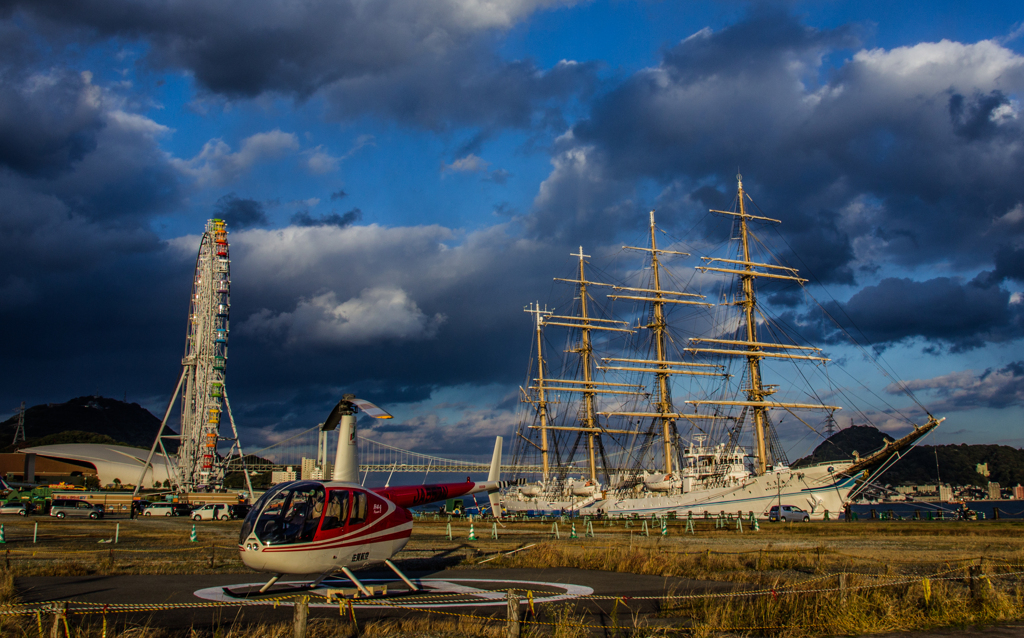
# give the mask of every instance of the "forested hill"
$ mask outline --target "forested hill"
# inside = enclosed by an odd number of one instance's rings
[[[18,447],[63,443],[114,443],[136,447],[149,448],[154,441],[160,425],[160,420],[147,410],[136,403],[127,403],[114,399],[96,396],[85,396],[72,399],[64,403],[43,404],[27,408],[25,412],[26,443],[19,443]],[[2,451],[13,451],[15,446],[11,445],[17,426],[18,414],[0,423],[0,443],[4,446]]]
[[[990,481],[996,482],[1005,487],[1024,483],[1024,450],[1008,446],[983,444],[975,445],[960,444],[935,446],[918,445],[905,453],[903,459],[899,461],[880,478],[881,483],[893,485],[926,484],[936,484],[940,476],[942,483],[954,485],[973,485],[984,486]],[[863,457],[881,448],[885,441],[893,441],[892,437],[870,426],[852,426],[838,432],[815,448],[811,455],[800,459],[794,463],[794,467],[836,460],[852,458],[855,451]],[[979,464],[987,464],[989,473],[987,478],[975,470]]]

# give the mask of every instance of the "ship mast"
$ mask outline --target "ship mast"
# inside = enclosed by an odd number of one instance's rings
[[[605,359],[605,361],[616,361],[647,364],[654,367],[600,367],[601,370],[616,370],[655,373],[657,386],[656,399],[653,403],[654,412],[603,412],[599,414],[652,417],[660,421],[663,441],[663,470],[667,475],[673,469],[672,426],[676,418],[719,418],[699,415],[683,415],[676,413],[671,399],[669,377],[674,374],[710,376],[722,376],[720,371],[694,370],[688,368],[709,368],[721,371],[723,366],[708,364],[671,361],[667,357],[668,326],[665,317],[665,304],[693,305],[709,307],[714,304],[677,297],[706,298],[702,295],[662,289],[661,281],[661,263],[659,254],[689,256],[689,253],[662,249],[658,249],[654,210],[649,214],[650,248],[623,246],[623,249],[650,252],[652,276],[650,289],[613,286],[617,290],[629,291],[645,295],[610,294],[609,298],[651,302],[653,320],[644,327],[653,332],[656,359]]]
[[[742,347],[738,349],[718,348],[686,348],[687,352],[719,355],[746,356],[750,386],[746,390],[746,401],[691,400],[685,402],[694,406],[708,404],[752,407],[758,474],[764,474],[768,468],[767,430],[768,424],[767,413],[769,408],[812,409],[837,410],[841,407],[816,404],[784,403],[767,400],[777,390],[763,383],[760,363],[763,358],[781,358],[820,361],[830,361],[826,357],[794,354],[793,350],[803,350],[818,353],[820,348],[762,342],[758,342],[754,280],[758,277],[795,281],[801,285],[807,281],[797,276],[797,269],[751,261],[749,220],[755,220],[781,224],[780,220],[747,214],[741,175],[737,175],[738,189],[738,212],[713,210],[711,212],[739,217],[742,260],[702,257],[705,262],[720,262],[742,266],[744,269],[698,266],[701,272],[712,271],[739,275],[742,298],[732,303],[742,308],[746,340],[692,338],[691,343],[704,342]],[[773,272],[765,272],[754,268],[769,269]],[[782,349],[778,353],[771,349]]]
[[[666,323],[664,317],[660,278],[659,263],[656,241],[656,232],[654,218],[654,211],[650,211],[650,232],[652,264],[652,287],[654,291],[653,312],[653,321],[648,327],[654,331],[657,358],[659,371],[656,375],[658,386],[658,392],[655,410],[663,415],[671,412],[671,398],[669,394],[668,367],[664,362],[666,358]],[[671,419],[661,416],[663,443],[664,469],[666,474],[672,472],[672,451],[670,427],[672,423]]]
[[[597,422],[595,414],[595,400],[592,365],[593,351],[590,333],[587,299],[587,284],[584,270],[585,256],[581,245],[578,255],[579,259],[579,286],[580,302],[581,336],[580,346],[576,351],[580,354],[584,382],[586,390],[584,394],[585,417],[585,424],[588,429],[587,435],[589,467],[591,479],[597,481],[595,446],[595,431]]]
[[[555,280],[572,283],[577,286],[580,301],[579,314],[572,316],[550,315],[543,320],[543,324],[580,329],[580,345],[569,350],[580,355],[583,380],[565,379],[550,379],[545,388],[552,392],[583,392],[584,406],[581,426],[545,426],[545,430],[568,430],[587,433],[589,473],[592,480],[597,480],[596,450],[595,445],[596,437],[603,433],[632,433],[624,430],[612,430],[601,427],[597,418],[596,399],[597,394],[636,394],[636,387],[628,384],[600,382],[593,378],[594,366],[591,330],[633,333],[631,329],[620,327],[628,324],[623,321],[593,318],[589,315],[587,285],[608,285],[586,280],[585,273],[585,255],[581,246],[578,254],[571,255],[579,258],[578,279],[555,278]],[[630,387],[630,390],[605,389],[612,386]]]
[[[762,383],[760,365],[761,358],[757,355],[757,328],[755,317],[754,281],[753,268],[750,258],[748,229],[741,175],[737,175],[738,187],[738,201],[740,216],[740,236],[742,248],[745,274],[740,276],[743,294],[742,305],[748,344],[747,348],[752,354],[747,357],[750,385],[747,394],[748,400],[754,402],[762,402],[765,397],[773,393],[775,389],[766,389]],[[767,454],[765,438],[766,407],[756,405],[753,409],[753,419],[759,472],[763,474],[766,470],[767,462]]]
[[[539,417],[541,442],[540,449],[542,461],[542,473],[543,483],[547,483],[549,476],[549,457],[546,389],[544,372],[545,368],[545,363],[543,355],[543,343],[542,334],[544,317],[554,313],[546,309],[542,310],[539,303],[529,306],[524,311],[535,315],[538,375],[536,379],[538,395],[536,403]]]

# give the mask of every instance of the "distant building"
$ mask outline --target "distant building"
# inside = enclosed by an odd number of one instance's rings
[[[271,483],[276,485],[284,482],[297,480],[298,476],[293,467],[289,466],[285,471],[273,471],[271,477]]]
[[[981,464],[976,464],[976,472],[981,475],[987,478],[990,476],[990,472],[988,468],[988,463],[983,463]]]
[[[316,459],[312,459],[303,457],[301,463],[301,475],[302,480],[329,480],[332,464],[328,463],[325,468],[319,466]]]
[[[315,480],[311,475],[318,470],[316,459],[314,459],[303,457],[301,460],[301,480]]]
[[[953,491],[951,487],[947,485],[938,485],[939,500],[942,502],[950,502],[954,500]]]
[[[997,500],[1001,499],[1000,486],[999,482],[988,482],[988,499],[993,500]]]
[[[148,450],[117,445],[95,444],[59,444],[24,448],[17,453],[0,455],[0,469],[11,480],[52,482],[63,477],[96,476],[101,486],[118,483],[125,485],[135,485],[139,480],[142,468],[148,455]],[[171,479],[174,457],[166,457],[162,454],[155,454],[143,482],[145,488],[153,487]]]

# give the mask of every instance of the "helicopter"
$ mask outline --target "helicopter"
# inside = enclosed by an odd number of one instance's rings
[[[332,480],[296,480],[275,485],[258,499],[244,519],[239,535],[239,551],[242,562],[252,570],[274,574],[258,593],[265,593],[285,574],[318,575],[306,588],[313,588],[339,570],[367,597],[371,593],[350,570],[383,562],[414,592],[419,589],[390,559],[405,547],[411,535],[414,520],[409,508],[464,495],[488,493],[494,515],[499,518],[498,490],[523,481],[499,481],[502,438],[497,436],[487,480],[425,485],[369,488],[359,484],[358,437],[355,415],[361,411],[372,418],[387,419],[392,415],[369,402],[347,393],[332,410],[321,429],[329,432],[340,426]]]

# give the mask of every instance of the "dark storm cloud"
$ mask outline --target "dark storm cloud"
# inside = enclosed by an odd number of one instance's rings
[[[734,199],[736,166],[745,175],[744,184],[764,215],[783,220],[778,232],[794,249],[783,260],[795,265],[799,255],[812,279],[826,283],[854,284],[858,273],[873,273],[881,264],[914,265],[953,260],[953,267],[968,269],[991,264],[994,240],[1015,245],[1024,238],[1020,204],[1024,199],[1024,124],[1019,103],[1010,97],[1024,90],[1024,58],[994,41],[965,44],[947,41],[896,48],[852,50],[857,44],[855,28],[814,29],[778,9],[755,9],[746,19],[717,31],[701,30],[666,51],[659,65],[640,71],[593,102],[590,114],[556,144],[551,175],[541,188],[528,223],[533,232],[600,241],[612,229],[639,223],[645,208],[657,208],[666,226],[705,232],[707,225],[697,223],[710,207],[721,208]],[[648,183],[662,190],[651,202],[651,194],[636,189]],[[822,61],[836,60],[832,69]]]
[[[954,133],[969,140],[977,140],[989,138],[998,134],[1000,129],[993,120],[998,108],[1011,105],[1009,98],[1000,91],[996,90],[986,95],[977,93],[969,99],[958,93],[952,95],[949,99],[949,111]]]
[[[1024,336],[1024,309],[1019,301],[1015,302],[1007,290],[987,282],[986,276],[965,283],[946,276],[920,282],[902,278],[886,278],[877,285],[865,287],[843,304],[833,302],[825,305],[825,310],[854,336],[864,335],[871,343],[884,345],[915,338],[945,344],[955,352],[980,347],[987,342],[1003,342]],[[844,340],[833,331],[827,338],[840,342]]]
[[[331,389],[335,394],[355,388],[368,399],[392,402],[423,401],[436,389],[462,384],[481,385],[519,380],[530,330],[529,317],[522,312],[525,301],[548,293],[551,275],[570,250],[524,240],[504,226],[463,234],[437,225],[393,228],[353,225],[254,230],[232,233],[232,337],[234,382],[254,394],[288,405],[295,388],[309,385]],[[331,409],[326,398],[320,408]]]
[[[562,62],[545,71],[529,61],[503,62],[482,48],[457,53],[440,60],[430,59],[384,74],[344,79],[325,89],[330,113],[337,117],[354,117],[367,112],[429,129],[442,129],[453,123],[463,123],[494,129],[503,127],[561,129],[567,125],[560,115],[560,104],[574,95],[589,93],[595,84],[596,65]]]
[[[292,225],[305,227],[320,226],[333,226],[341,228],[351,225],[358,221],[362,218],[362,212],[359,208],[355,208],[343,214],[333,212],[318,217],[314,217],[307,211],[300,211],[292,216],[290,222]]]
[[[36,71],[22,69],[0,74],[5,90],[0,102],[20,104],[22,122],[3,119],[0,125],[4,138],[0,146],[9,170],[0,170],[0,268],[8,282],[0,281],[0,289],[21,290],[21,303],[38,300],[48,291],[47,276],[59,273],[84,273],[103,268],[123,256],[156,251],[159,244],[147,225],[153,215],[169,211],[182,200],[180,177],[158,144],[167,129],[149,119],[123,111],[107,92],[92,84],[90,74],[51,69]],[[8,84],[12,77],[20,78],[12,85]]]
[[[72,4],[45,1],[13,3],[15,14],[57,43],[115,38],[142,43],[148,51],[147,62],[158,67],[188,70],[204,90],[229,97],[251,98],[269,92],[307,98],[326,89],[331,112],[337,116],[359,115],[370,112],[433,128],[442,127],[453,121],[483,126],[527,126],[538,118],[558,122],[557,111],[545,110],[551,99],[561,100],[585,88],[593,79],[592,67],[560,65],[543,73],[529,62],[505,62],[487,52],[481,40],[491,31],[507,29],[539,7],[560,4],[557,0],[498,3],[452,0],[431,3],[408,0],[388,0],[367,4],[356,0],[284,2],[279,0],[226,0],[198,5],[171,1],[148,3],[131,0],[89,1]]]
[[[1008,246],[1002,246],[997,251],[994,259],[996,268],[992,273],[992,278],[998,282],[1008,279],[1012,279],[1024,283],[1024,248],[1012,248]]]
[[[347,196],[347,192],[342,189],[335,192],[332,192],[330,196],[330,201],[337,201]]]
[[[269,221],[263,204],[255,200],[239,198],[236,194],[231,193],[220,198],[216,203],[214,207],[216,215],[228,223],[229,228],[239,230],[256,226],[267,226]]]
[[[44,75],[12,78],[8,73],[0,76],[0,164],[20,173],[33,177],[52,177],[71,168],[72,164],[96,148],[96,135],[103,126],[103,115],[97,99],[89,93],[98,90],[89,86],[89,77],[66,71],[54,71]]]
[[[937,413],[984,408],[1000,409],[1024,404],[1024,361],[1015,361],[997,369],[990,368],[978,374],[970,370],[956,372],[929,379],[918,379],[899,384],[893,384],[884,388],[891,394],[899,394],[903,392],[901,385],[912,391],[925,391],[934,394],[936,402],[929,406]]]
[[[180,359],[183,338],[182,315],[186,310],[193,257],[182,260],[149,228],[154,216],[175,210],[183,202],[183,179],[159,144],[170,129],[127,109],[125,100],[109,87],[94,84],[90,73],[71,70],[47,58],[12,33],[10,22],[0,24],[0,111],[0,324],[19,339],[9,339],[5,349],[2,381],[5,396],[38,402],[94,393],[144,400],[175,377],[173,359]],[[161,330],[174,335],[173,340],[162,340]]]

